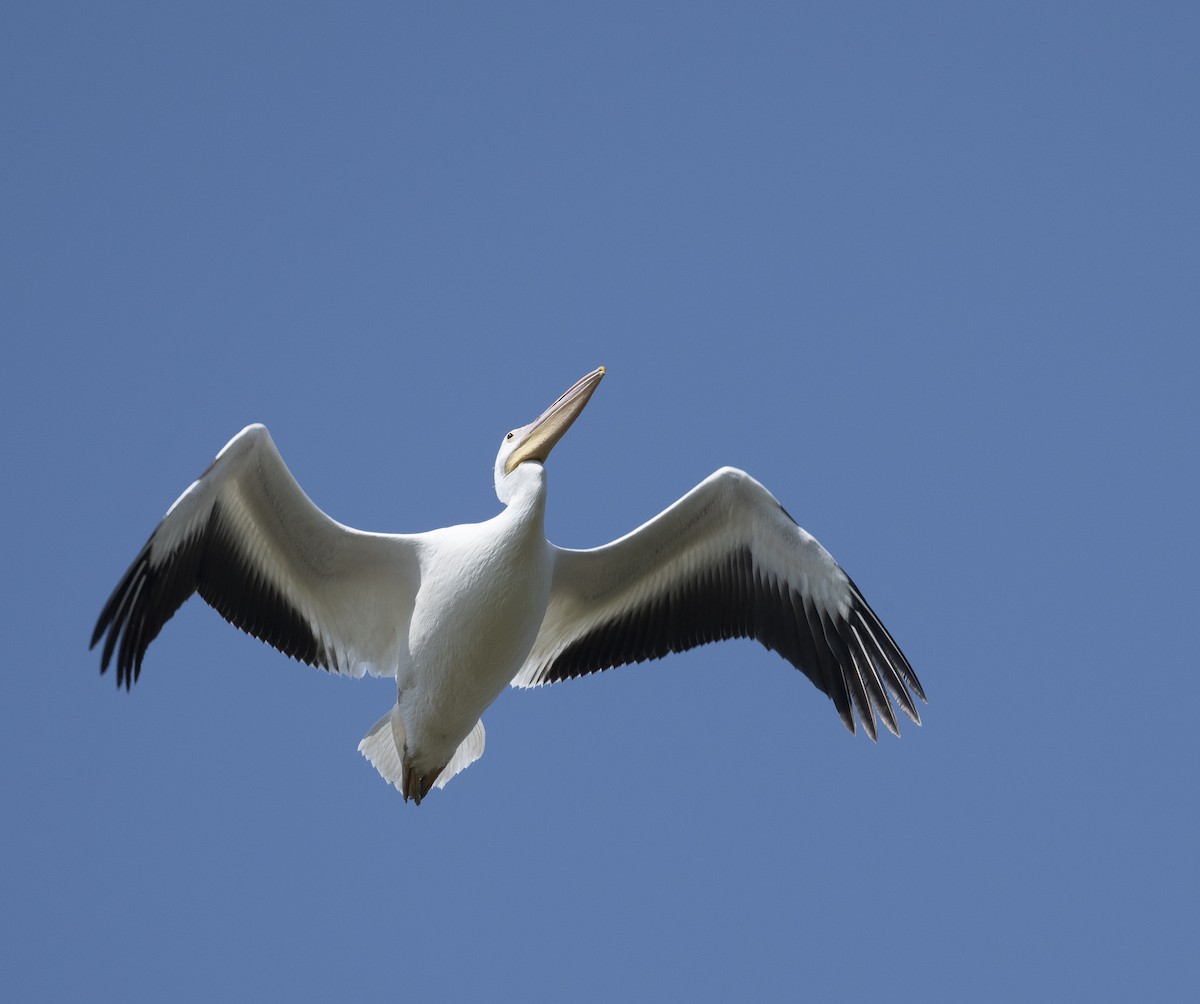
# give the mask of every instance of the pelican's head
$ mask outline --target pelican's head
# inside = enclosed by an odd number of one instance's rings
[[[502,442],[495,464],[495,484],[498,497],[507,504],[513,494],[506,483],[521,465],[527,462],[544,463],[551,450],[579,415],[606,372],[602,365],[578,381],[530,424],[508,432]]]

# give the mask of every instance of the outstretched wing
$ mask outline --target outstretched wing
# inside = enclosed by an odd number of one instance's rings
[[[648,523],[610,544],[591,550],[556,549],[551,599],[533,650],[513,683],[526,688],[666,655],[724,638],[751,637],[786,658],[832,700],[848,730],[855,731],[855,712],[872,739],[876,736],[875,713],[892,733],[900,734],[888,693],[915,723],[921,722],[911,693],[925,700],[921,685],[904,655],[852,581],[816,539],[799,527],[764,486],[740,470],[722,468]]]
[[[147,646],[186,599],[197,592],[230,623],[302,662],[351,675],[395,673],[400,637],[411,615],[419,572],[412,538],[361,532],[337,523],[315,506],[291,476],[264,425],[250,425],[231,440],[202,475],[173,504],[104,605],[91,640],[92,648],[104,638],[100,671],[105,672],[115,653],[118,683],[128,687],[138,678]]]

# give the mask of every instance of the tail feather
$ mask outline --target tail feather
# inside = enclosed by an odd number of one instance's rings
[[[482,720],[479,720],[468,735],[458,747],[454,755],[440,773],[435,783],[435,788],[444,788],[451,778],[482,756],[485,744],[485,732]]]
[[[403,752],[406,742],[406,734],[398,706],[394,707],[375,723],[358,745],[358,751],[373,765],[386,781],[402,791],[403,760]]]
[[[406,731],[397,705],[377,721],[359,743],[358,750],[372,764],[385,780],[403,793],[404,776],[403,753],[406,743]],[[451,778],[479,758],[484,751],[485,733],[482,721],[478,721],[440,773],[434,787],[443,788]]]

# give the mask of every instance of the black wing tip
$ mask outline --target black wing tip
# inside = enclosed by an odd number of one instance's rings
[[[852,579],[846,575],[853,594],[852,605],[855,613],[872,629],[877,629],[881,638],[876,640],[887,647],[886,654],[895,667],[904,685],[926,705],[928,701],[922,685],[909,660],[893,637]],[[905,707],[906,714],[917,724],[921,723],[914,706],[910,709]]]
[[[131,690],[133,683],[139,678],[141,668],[140,661],[131,669],[123,664],[119,657],[115,666],[116,670],[115,678],[118,691],[124,687],[127,692]],[[107,674],[110,667],[112,651],[107,649],[101,658],[100,673],[102,677]],[[103,636],[103,633],[93,638],[89,646],[90,652]],[[115,626],[112,630],[115,642],[118,629]]]
[[[919,697],[923,704],[928,705],[928,700],[920,683],[910,665],[905,659],[905,667],[908,673],[908,683],[912,691]],[[916,720],[916,724],[920,724],[919,715]]]
[[[101,675],[115,664],[117,685],[130,689],[138,681],[147,649],[182,604],[196,592],[225,619],[243,631],[299,661],[334,671],[340,669],[335,655],[327,650],[319,634],[278,586],[271,582],[245,553],[237,533],[223,518],[222,507],[217,499],[207,514],[178,529],[186,531],[164,554],[150,555],[159,530],[153,532],[119,581],[103,607],[92,634],[89,651],[103,640]]]
[[[140,675],[142,659],[146,649],[174,608],[163,614],[160,601],[151,596],[156,586],[157,569],[151,565],[150,550],[156,534],[152,534],[125,572],[105,603],[92,634],[89,651],[104,639],[100,669],[102,677],[111,665],[115,666],[117,687],[130,690]]]
[[[835,701],[835,706],[842,723],[852,736],[857,734],[857,729],[854,716],[844,709]],[[831,702],[833,699],[832,694],[830,696]]]

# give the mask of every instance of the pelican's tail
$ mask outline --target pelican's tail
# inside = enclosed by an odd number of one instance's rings
[[[406,739],[405,727],[397,705],[388,713],[378,720],[360,742],[358,750],[378,771],[386,780],[400,791],[404,792],[404,767],[403,762]],[[475,725],[438,776],[434,786],[442,789],[451,778],[480,757],[483,753],[485,742],[485,731],[481,719]]]

